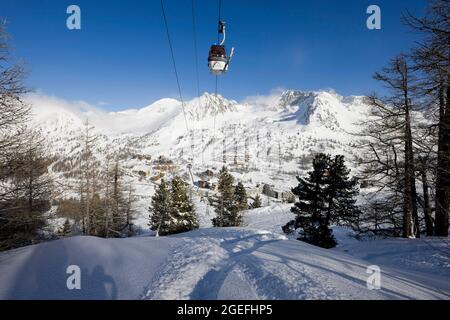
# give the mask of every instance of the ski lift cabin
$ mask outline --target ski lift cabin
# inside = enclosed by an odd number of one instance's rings
[[[226,72],[228,69],[229,62],[227,58],[225,47],[222,45],[212,45],[209,52],[208,61],[208,65],[210,70],[212,74],[216,75],[220,75]]]
[[[226,29],[224,21],[219,21],[219,26],[218,35],[222,34],[223,38],[220,44],[216,44],[211,46],[208,57],[208,66],[212,74],[217,75],[215,76],[221,75],[228,71],[229,65],[234,53],[234,47],[231,51],[229,57],[227,57],[227,53],[224,45],[226,37]]]

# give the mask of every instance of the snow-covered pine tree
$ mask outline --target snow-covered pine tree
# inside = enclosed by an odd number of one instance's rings
[[[149,225],[152,231],[156,231],[156,236],[163,235],[168,235],[170,228],[170,223],[171,205],[172,207],[170,192],[168,183],[163,179],[160,184],[152,198],[152,202],[149,209],[150,213],[150,221]]]
[[[254,209],[260,208],[262,205],[262,201],[260,195],[258,194],[254,199],[253,203],[251,204],[251,208]]]
[[[219,194],[209,199],[211,205],[215,208],[216,216],[212,221],[214,227],[233,227],[240,226],[242,222],[242,218],[237,207],[235,202],[234,189],[234,180],[233,176],[229,173],[227,167],[224,166],[221,170],[219,176],[219,183],[218,188]]]
[[[248,209],[247,195],[246,190],[242,182],[239,182],[235,188],[235,193],[234,191],[235,196],[235,200],[237,208],[239,211],[243,211]]]
[[[171,185],[171,193],[172,209],[170,213],[171,223],[168,230],[170,234],[173,234],[185,232],[197,229],[199,228],[198,220],[194,205],[188,195],[188,191],[186,187],[186,183],[178,176],[173,178]]]

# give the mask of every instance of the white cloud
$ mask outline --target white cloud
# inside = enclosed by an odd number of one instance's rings
[[[255,95],[246,97],[241,103],[246,104],[258,106],[271,106],[276,105],[278,101],[280,96],[286,89],[282,87],[279,87],[272,89],[268,95]]]
[[[42,123],[56,120],[62,117],[71,119],[77,123],[82,124],[86,119],[102,132],[114,134],[114,133],[137,132],[144,130],[150,129],[154,126],[158,126],[162,116],[168,113],[160,111],[164,110],[170,112],[173,116],[173,110],[177,111],[178,103],[176,100],[164,99],[157,102],[148,107],[140,109],[131,109],[118,112],[108,112],[96,106],[94,106],[84,101],[68,101],[54,96],[50,96],[40,93],[28,94],[25,100],[32,106],[33,118],[36,123]]]

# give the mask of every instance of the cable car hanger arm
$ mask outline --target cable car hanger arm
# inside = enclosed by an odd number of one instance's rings
[[[226,38],[226,29],[225,22],[221,21],[219,21],[219,35],[222,34],[223,36],[223,38],[219,45],[222,46],[224,45]]]

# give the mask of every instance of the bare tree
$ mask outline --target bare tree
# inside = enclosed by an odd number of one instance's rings
[[[389,95],[385,97],[371,96],[368,101],[372,107],[372,113],[370,119],[365,123],[367,130],[364,146],[370,155],[368,160],[362,161],[366,168],[366,175],[372,179],[373,183],[378,184],[378,192],[389,198],[388,204],[392,214],[398,212],[400,204],[403,215],[402,220],[402,237],[420,237],[420,227],[417,202],[416,175],[413,142],[411,113],[414,106],[412,100],[416,80],[405,56],[401,55],[391,60],[390,64],[381,71],[375,74],[374,78],[383,83],[389,91]],[[379,210],[379,200],[377,196],[375,207]]]
[[[416,17],[409,13],[405,15],[404,20],[407,25],[413,29],[423,34],[425,39],[417,46],[412,55],[418,69],[423,72],[424,78],[422,82],[423,90],[423,94],[431,100],[430,105],[438,112],[438,148],[436,178],[435,236],[448,236],[449,222],[450,196],[450,0],[431,0],[428,7],[427,14],[423,17]]]
[[[41,155],[32,142],[28,143],[29,136],[25,136],[27,122],[30,118],[30,107],[24,102],[23,97],[27,90],[23,83],[25,73],[22,67],[12,62],[8,51],[8,39],[5,22],[0,21],[0,250],[19,246],[28,243],[33,240],[37,225],[33,215],[36,208],[35,199],[40,197],[41,186],[40,175],[46,168],[43,164]]]
[[[81,148],[79,157],[78,180],[78,189],[81,207],[81,218],[83,234],[91,234],[91,221],[93,214],[91,211],[91,205],[95,195],[98,191],[99,175],[98,168],[99,164],[94,154],[95,143],[99,137],[94,132],[94,127],[86,120],[83,131],[79,138],[80,140]]]
[[[45,219],[42,214],[50,209],[50,204],[53,187],[53,180],[52,176],[48,171],[48,167],[50,162],[44,147],[45,143],[43,138],[38,131],[32,131],[22,135],[22,146],[17,151],[14,157],[15,168],[8,182],[12,190],[8,198],[4,203],[6,206],[3,217],[7,220],[7,225],[2,228],[2,232],[7,238],[0,242],[6,243],[8,247],[15,247],[30,244],[38,238],[38,230],[45,225]]]

